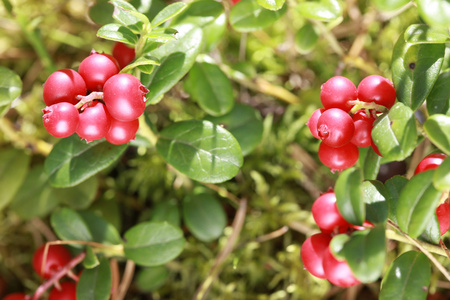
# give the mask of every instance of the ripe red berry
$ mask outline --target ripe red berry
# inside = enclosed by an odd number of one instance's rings
[[[340,260],[342,261],[336,259],[331,252],[330,248],[328,248],[324,255],[323,261],[323,265],[326,277],[332,284],[343,287],[349,287],[360,283],[354,276],[348,264],[345,260]]]
[[[316,223],[322,232],[332,233],[336,228],[343,228],[345,229],[351,226],[342,216],[338,209],[336,202],[336,194],[332,191],[328,191],[317,198],[313,204],[311,211],[314,219]]]
[[[79,101],[76,98],[77,95],[85,96],[87,92],[86,85],[81,75],[74,70],[68,69],[64,69],[55,72],[50,75],[47,79],[43,86],[43,98],[46,105],[50,106],[57,103],[64,102],[75,104]]]
[[[350,142],[359,147],[366,147],[371,146],[372,142],[371,133],[375,119],[373,116],[368,117],[364,110],[359,110],[354,114],[352,118],[354,122],[355,130],[354,134]]]
[[[120,42],[116,42],[113,47],[112,54],[119,64],[120,68],[122,69],[135,59],[135,49],[130,47],[129,46],[125,44]]]
[[[325,110],[326,109],[316,109],[313,113],[309,119],[306,124],[309,128],[311,133],[315,138],[320,139],[320,138],[317,131],[317,124],[318,120],[322,114]]]
[[[361,101],[371,103],[369,102],[374,102],[379,105],[381,105],[389,109],[394,105],[396,97],[396,92],[394,88],[393,83],[388,79],[378,75],[371,75],[366,77],[362,80],[358,86],[358,99]]]
[[[317,130],[319,138],[325,143],[329,146],[337,148],[349,143],[352,138],[354,134],[355,128],[354,123],[351,117],[344,111],[340,109],[336,108],[332,108],[324,111],[318,120],[317,125]]]
[[[324,233],[319,233],[313,235],[306,239],[301,248],[301,252],[300,252],[303,265],[307,271],[308,271],[313,275],[319,278],[325,279],[325,273],[323,267],[323,257],[328,247],[331,240],[331,235]]]
[[[336,108],[349,112],[354,105],[349,104],[348,101],[357,100],[357,91],[356,87],[353,82],[345,77],[340,76],[336,76],[331,78],[322,85],[320,95],[321,102],[325,109]]]
[[[318,155],[321,162],[330,168],[332,172],[337,171],[341,171],[345,169],[349,168],[354,165],[357,161],[359,156],[359,152],[358,147],[350,143],[338,148],[333,148],[322,142],[319,147]]]
[[[75,133],[78,127],[79,121],[79,115],[78,111],[73,104],[65,102],[61,102],[48,106],[44,109],[43,122],[45,129],[52,135],[56,137],[61,138],[67,137]]]
[[[109,78],[119,73],[120,69],[119,64],[113,56],[106,54],[98,53],[93,50],[90,55],[83,60],[80,65],[78,71],[83,78],[86,83],[86,86],[89,91],[102,91],[105,83]]]
[[[29,300],[32,298],[22,293],[14,293],[12,294],[7,295],[2,299],[5,300]]]
[[[79,116],[80,120],[78,128],[76,132],[81,139],[85,139],[88,143],[89,142],[100,139],[105,137],[109,130],[110,125],[111,121],[111,117],[106,108],[104,104],[97,101],[92,101],[89,106],[85,108],[83,112]]]
[[[432,153],[421,160],[421,161],[416,168],[415,171],[414,175],[416,175],[420,173],[428,170],[435,169],[441,165],[443,161],[447,156],[446,154],[442,153]]]
[[[77,300],[76,293],[76,283],[72,281],[66,281],[61,283],[60,284],[60,289],[56,288],[58,287],[53,287],[51,291],[50,292],[48,300]]]
[[[42,269],[42,265],[44,260],[44,256],[45,244],[37,249],[34,254],[32,264],[34,269],[37,274],[46,279],[50,278],[50,277],[62,267],[66,265],[70,262],[71,258],[71,254],[68,249],[61,245],[49,245],[47,255],[45,261],[46,261],[44,269]]]
[[[106,83],[104,87],[104,92],[103,99],[109,112],[114,119],[125,122],[131,121],[136,119],[143,113],[145,109],[146,95],[148,91],[135,76],[125,73],[121,73],[110,78]]]
[[[124,122],[116,120],[111,117],[111,123],[110,128],[108,132],[105,137],[107,141],[113,144],[118,145],[127,143],[131,140],[135,138],[136,133],[139,127],[139,120],[137,119],[128,122]]]
[[[439,205],[436,210],[436,213],[440,228],[440,232],[441,236],[447,232],[450,228],[450,204],[447,200],[445,202]]]

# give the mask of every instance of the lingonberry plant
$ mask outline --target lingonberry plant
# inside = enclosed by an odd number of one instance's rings
[[[107,0],[54,2],[29,0],[1,1],[0,58],[0,220],[0,299],[81,299],[85,300],[162,299],[322,299],[326,298],[405,299],[449,298],[450,255],[447,249],[450,223],[450,69],[449,50],[450,6],[446,0],[292,1],[246,0],[142,1]]]

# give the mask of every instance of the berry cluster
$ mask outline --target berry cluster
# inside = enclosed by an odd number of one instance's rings
[[[371,138],[372,127],[378,113],[386,109],[390,109],[395,104],[396,94],[392,82],[385,78],[377,75],[372,75],[363,79],[357,87],[347,78],[340,76],[332,77],[322,85],[320,96],[321,102],[324,108],[317,109],[308,120],[307,124],[313,136],[322,141],[318,153],[320,161],[334,171],[340,171],[354,165],[358,159],[359,155],[358,147],[371,147],[380,155]]]
[[[125,73],[119,73],[120,67],[114,56],[93,51],[90,55],[82,61],[77,72],[70,69],[65,69],[54,72],[49,76],[44,85],[43,92],[44,101],[47,106],[44,110],[43,121],[45,129],[53,136],[62,138],[77,133],[80,138],[89,142],[103,138],[112,144],[124,144],[135,138],[139,125],[138,117],[144,112],[147,90],[135,76]],[[131,55],[130,51],[119,48],[115,51],[116,55],[127,53],[126,57],[120,60],[122,64],[130,61]]]
[[[349,234],[356,230],[365,230],[363,226],[356,226],[349,223],[343,218],[338,209],[336,202],[336,194],[331,189],[316,199],[312,207],[312,214],[315,221],[322,233],[314,234],[306,239],[301,248],[301,258],[305,269],[315,276],[322,279],[327,279],[333,284],[338,286],[347,287],[360,283],[354,276],[348,264],[345,260],[339,260],[333,254],[329,246],[333,235],[345,233]],[[373,225],[366,221],[363,225],[371,228]]]

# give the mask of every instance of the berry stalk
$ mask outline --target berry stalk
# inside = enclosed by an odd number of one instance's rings
[[[103,92],[93,92],[86,96],[79,95],[75,98],[80,101],[75,105],[75,108],[79,109],[85,104],[93,101],[94,100],[103,100]]]

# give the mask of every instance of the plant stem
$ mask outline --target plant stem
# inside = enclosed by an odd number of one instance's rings
[[[122,279],[121,284],[120,282],[118,294],[116,299],[119,300],[123,300],[130,285],[133,278],[133,276],[135,268],[135,263],[131,260],[127,260],[124,273]]]
[[[83,105],[90,102],[94,100],[102,100],[103,98],[103,92],[93,92],[88,95],[89,96],[84,96],[80,95],[76,96],[76,99],[80,101],[75,105],[76,110],[77,109],[80,109]]]
[[[349,104],[354,105],[350,112],[353,113],[361,109],[364,109],[375,110],[379,112],[383,112],[387,111],[387,108],[381,105],[376,104],[373,102],[366,102],[358,100],[351,100],[353,101],[348,101]]]

